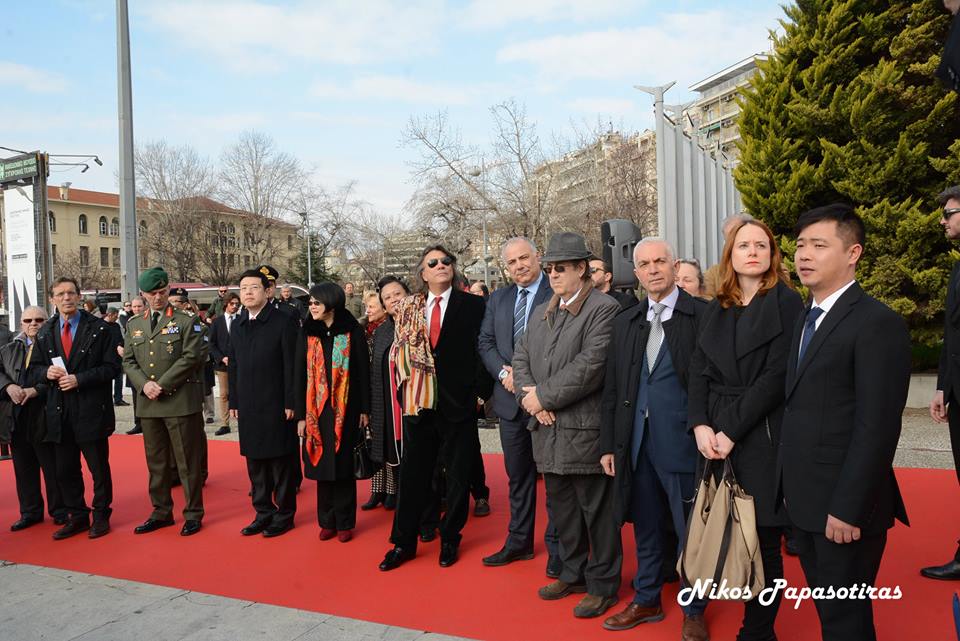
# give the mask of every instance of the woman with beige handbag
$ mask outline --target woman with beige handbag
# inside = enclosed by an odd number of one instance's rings
[[[787,517],[776,505],[775,468],[783,406],[787,357],[794,329],[804,304],[781,273],[781,253],[769,228],[758,220],[741,222],[727,237],[720,266],[721,282],[717,295],[705,312],[690,369],[689,400],[689,425],[695,434],[699,451],[711,463],[725,458],[723,475],[705,474],[691,517],[681,570],[702,567],[704,576],[688,576],[689,580],[739,576],[742,583],[758,578],[748,570],[758,543],[766,586],[784,575],[779,539]],[[745,600],[745,614],[737,641],[767,641],[775,639],[774,626],[780,598],[765,606],[756,598],[736,597]],[[727,540],[725,568],[714,560],[708,564],[701,553]],[[701,511],[709,500],[711,523],[704,522]],[[757,581],[753,581],[752,596],[756,597]],[[750,523],[751,506],[756,524]],[[733,518],[716,519],[729,513]],[[707,465],[705,472],[719,465]]]

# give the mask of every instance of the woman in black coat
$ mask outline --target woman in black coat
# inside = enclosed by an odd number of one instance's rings
[[[706,459],[731,459],[734,474],[746,493],[754,497],[761,556],[766,586],[784,575],[779,543],[786,516],[777,510],[775,468],[782,421],[786,367],[794,326],[804,307],[801,298],[781,277],[781,254],[771,231],[761,222],[752,220],[743,223],[727,237],[721,264],[721,282],[716,299],[710,303],[701,322],[700,333],[690,369],[689,398],[689,425],[695,434],[699,451]],[[747,602],[738,640],[775,640],[774,623],[779,606],[779,596],[771,605],[761,606],[757,599]]]
[[[302,453],[305,477],[317,481],[317,510],[321,541],[337,537],[342,542],[350,541],[356,522],[357,497],[352,454],[368,424],[370,401],[369,357],[364,330],[345,308],[345,295],[341,287],[333,283],[325,282],[310,288],[309,317],[304,321],[298,346],[299,389],[303,390],[302,404],[306,418],[298,423],[298,431],[303,440]]]
[[[388,314],[386,319],[373,333],[371,364],[371,408],[370,427],[372,440],[371,453],[372,459],[383,466],[372,479],[370,500],[360,508],[364,510],[372,509],[383,503],[385,509],[392,510],[396,507],[397,483],[399,478],[400,448],[394,410],[400,408],[396,396],[397,389],[391,378],[389,354],[393,344],[395,327],[394,320],[397,310],[397,303],[410,294],[407,285],[394,276],[386,276],[377,284],[381,303]]]

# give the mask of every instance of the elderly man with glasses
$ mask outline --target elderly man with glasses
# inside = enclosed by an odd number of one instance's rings
[[[10,426],[13,462],[21,517],[10,526],[11,531],[20,531],[43,521],[44,503],[41,491],[40,477],[42,472],[46,489],[48,512],[56,524],[65,525],[67,516],[56,477],[56,463],[54,445],[43,441],[46,435],[44,404],[47,382],[41,382],[33,386],[27,385],[27,366],[32,357],[36,336],[48,316],[43,308],[32,306],[23,310],[21,318],[21,332],[0,351],[0,426]]]

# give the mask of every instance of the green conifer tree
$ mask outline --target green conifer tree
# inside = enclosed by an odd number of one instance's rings
[[[792,229],[798,215],[810,208],[837,201],[851,202],[864,219],[868,233],[866,250],[857,274],[864,288],[907,318],[917,345],[931,347],[939,341],[946,285],[954,259],[938,225],[939,213],[934,196],[945,187],[960,181],[960,101],[933,76],[951,20],[939,0],[800,0],[786,8],[782,35],[774,36],[774,54],[762,63],[741,101],[741,162],[734,174],[748,212],[768,223],[781,238],[785,254],[792,257]]]

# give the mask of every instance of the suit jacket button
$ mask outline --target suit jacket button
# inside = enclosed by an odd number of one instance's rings
[[[624,401],[623,406],[628,408],[631,407],[631,403],[629,400],[625,400],[627,401]]]

